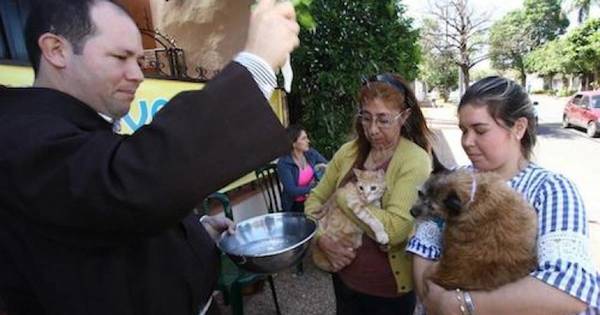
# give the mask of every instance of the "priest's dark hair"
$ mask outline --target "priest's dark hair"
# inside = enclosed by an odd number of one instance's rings
[[[116,1],[110,0],[34,0],[28,17],[25,26],[24,36],[29,58],[35,74],[37,75],[39,69],[41,54],[41,50],[38,43],[39,37],[46,33],[51,33],[62,37],[69,41],[73,48],[75,54],[81,54],[87,40],[94,35],[96,31],[96,27],[92,21],[90,12],[92,7],[101,2],[109,2],[121,9],[120,11],[131,17],[128,11],[120,4]]]

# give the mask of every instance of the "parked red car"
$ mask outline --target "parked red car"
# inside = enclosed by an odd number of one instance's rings
[[[593,91],[585,91],[575,94],[567,103],[564,110],[562,124],[563,128],[567,128],[572,125],[582,127],[587,129],[587,135],[590,137],[595,137],[600,130],[600,90]]]

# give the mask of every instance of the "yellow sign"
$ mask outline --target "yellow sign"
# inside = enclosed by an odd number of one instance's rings
[[[155,79],[146,79],[140,86],[133,101],[129,113],[121,121],[121,133],[130,134],[142,126],[151,122],[154,115],[164,106],[168,103],[169,99],[182,91],[201,89],[205,84],[199,83],[171,80]],[[29,67],[4,65],[0,65],[0,84],[15,87],[24,87],[31,86],[33,82],[33,70]],[[283,92],[276,89],[270,101],[270,105],[283,124],[287,126],[287,110]]]

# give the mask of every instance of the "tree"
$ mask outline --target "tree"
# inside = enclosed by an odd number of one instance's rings
[[[490,56],[493,68],[501,70],[514,69],[518,71],[521,85],[525,87],[526,75],[526,69],[524,60],[526,55],[531,49],[533,45],[528,26],[523,28],[523,21],[525,21],[525,13],[520,10],[516,10],[509,13],[493,25],[490,32]]]
[[[600,19],[595,19],[593,20],[589,20],[581,26],[573,31],[567,36],[567,40],[570,44],[570,49],[569,53],[573,63],[581,70],[581,74],[584,76],[583,89],[591,89],[593,80],[599,80],[600,76]]]
[[[309,7],[310,13],[317,25],[313,30],[302,28],[300,35],[302,45],[292,54],[292,63],[296,79],[289,99],[290,111],[295,113],[292,122],[301,121],[310,133],[314,146],[327,156],[331,156],[348,137],[357,105],[355,97],[359,87],[361,76],[370,75],[382,72],[393,72],[401,74],[408,80],[413,80],[417,74],[420,57],[420,51],[417,43],[418,33],[412,26],[412,20],[404,16],[405,8],[394,0],[313,0]]]
[[[524,0],[524,8],[525,20],[521,21],[521,26],[527,28],[530,32],[529,36],[534,48],[536,48],[552,40],[565,33],[566,29],[569,25],[569,21],[561,8],[562,0]]]
[[[441,98],[447,102],[450,92],[458,87],[458,69],[453,59],[452,53],[449,51],[444,51],[440,52],[433,49],[430,45],[428,41],[421,40],[421,45],[423,53],[422,56],[423,60],[419,69],[419,76],[427,85],[429,93],[434,87],[438,91]],[[425,19],[423,22],[422,32],[429,33],[435,22],[430,19]]]
[[[568,24],[568,20],[561,11],[560,0],[525,0],[523,9],[510,12],[492,26],[490,34],[490,56],[494,67],[501,70],[513,69],[517,71],[522,85],[525,86],[526,78],[526,73],[531,70],[527,68],[525,60],[527,54],[544,44],[555,39],[560,35],[564,33]]]
[[[420,68],[420,75],[423,81],[427,84],[429,93],[434,87],[438,91],[441,98],[447,102],[451,91],[456,89],[458,86],[458,76],[457,67],[449,54],[441,55],[434,55],[430,53],[424,53],[423,57],[423,61]]]
[[[573,30],[565,37],[550,42],[540,47],[528,55],[526,59],[527,67],[543,75],[553,75],[557,73],[566,74],[582,74],[584,79],[583,88],[588,89],[592,87],[592,82],[600,77],[600,19],[587,20],[583,25]]]
[[[444,0],[436,2],[430,12],[439,22],[433,22],[431,29],[423,33],[424,41],[440,55],[450,53],[453,61],[460,69],[463,75],[463,86],[468,88],[470,80],[469,72],[471,68],[489,57],[483,53],[483,49],[486,43],[486,35],[488,28],[488,18],[487,14],[475,14],[469,5],[468,0]]]
[[[526,67],[529,71],[537,73],[545,78],[544,89],[552,89],[551,79],[556,74],[571,74],[579,72],[576,65],[573,63],[571,51],[571,44],[564,38],[556,39],[541,46],[527,55],[525,59],[525,63]],[[565,75],[562,79],[566,80]]]

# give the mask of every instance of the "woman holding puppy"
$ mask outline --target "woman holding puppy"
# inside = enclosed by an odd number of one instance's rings
[[[440,225],[433,222],[423,222],[418,226],[415,236],[410,240],[407,251],[413,253],[413,271],[417,293],[425,308],[428,315],[547,314],[597,314],[600,300],[600,278],[595,270],[589,250],[589,239],[586,215],[582,200],[574,184],[563,176],[553,173],[538,166],[530,161],[533,147],[536,141],[536,129],[533,107],[526,92],[512,80],[494,76],[482,79],[470,87],[462,98],[458,107],[459,126],[462,131],[461,143],[475,171],[492,171],[504,178],[511,187],[521,193],[536,210],[538,219],[537,247],[538,253],[538,266],[527,277],[488,292],[447,290],[428,280],[426,276],[435,270],[435,260],[439,259],[442,250]]]
[[[381,74],[364,81],[359,92],[359,110],[355,124],[357,138],[343,145],[332,158],[321,181],[311,193],[305,204],[307,214],[312,215],[318,213],[329,198],[335,195],[336,201],[343,213],[366,232],[362,238],[362,246],[353,251],[350,244],[334,242],[333,238],[319,230],[315,243],[322,250],[334,269],[333,282],[336,300],[337,314],[351,315],[356,314],[411,314],[415,305],[411,269],[411,258],[403,252],[409,236],[412,232],[414,220],[408,211],[417,198],[417,187],[426,180],[430,172],[430,134],[423,115],[409,86],[398,76],[390,74]],[[348,207],[345,195],[335,191],[355,179],[353,168],[372,170],[384,169],[386,191],[381,200],[381,208],[369,206],[368,211],[380,221],[389,238],[388,244],[378,244],[373,233]]]

